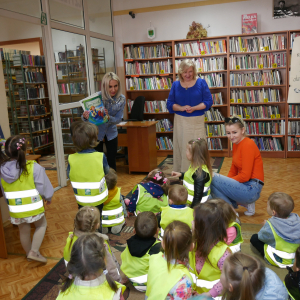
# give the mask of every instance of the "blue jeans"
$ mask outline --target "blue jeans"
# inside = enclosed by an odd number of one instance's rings
[[[241,183],[231,178],[222,175],[215,172],[211,184],[211,198],[220,198],[231,204],[234,208],[238,208],[238,204],[245,205],[252,203],[259,199],[261,191],[263,186],[257,182],[251,180],[247,182]]]

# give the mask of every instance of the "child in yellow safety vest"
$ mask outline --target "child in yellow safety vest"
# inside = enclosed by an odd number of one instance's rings
[[[109,166],[105,154],[94,149],[97,145],[98,127],[95,125],[88,122],[78,121],[71,124],[73,142],[78,152],[69,155],[68,160],[67,175],[69,176],[78,206],[79,209],[84,206],[93,206],[97,208],[102,215],[103,203],[108,199],[108,192],[105,177],[109,170]]]
[[[102,300],[124,300],[123,294],[126,288],[119,283],[113,280],[106,269],[106,252],[103,239],[95,233],[88,233],[79,237],[72,248],[70,260],[67,266],[67,270],[69,274],[63,281],[59,295],[56,299],[71,300],[77,299]]]
[[[234,253],[240,251],[241,251],[241,245],[243,242],[241,227],[239,223],[240,222],[237,216],[233,207],[228,203],[222,199],[218,198],[208,200],[212,203],[215,203],[220,211],[223,215],[223,219],[227,227],[226,231],[227,233],[227,240],[225,240],[226,244],[229,245],[230,248],[233,254]]]
[[[168,299],[190,299],[192,296],[193,290],[192,286],[194,282],[190,273],[188,264],[189,262],[189,253],[194,247],[192,236],[192,233],[188,225],[179,221],[174,221],[167,226],[163,237],[162,246],[164,250],[164,253],[159,253],[150,257],[149,265],[148,280],[145,300]]]
[[[34,161],[26,161],[26,153],[27,143],[24,136],[18,135],[8,138],[5,144],[5,151],[6,155],[2,153],[0,144],[0,163],[1,169],[0,171],[1,185],[3,196],[8,205],[11,223],[19,226],[21,244],[26,253],[27,259],[36,261],[46,263],[47,259],[40,254],[39,249],[43,240],[47,226],[47,222],[45,216],[45,211],[43,203],[43,197],[50,205],[54,190],[45,172],[45,169]],[[31,242],[31,222],[35,225],[35,232]]]
[[[102,233],[108,233],[110,228],[112,234],[118,234],[122,229],[125,225],[125,220],[122,202],[123,202],[123,197],[121,194],[121,188],[117,188],[117,174],[114,169],[110,168],[109,172],[105,177],[108,190],[108,199],[103,203],[102,220]],[[127,215],[126,211],[125,212]]]
[[[200,294],[204,293],[206,296],[215,297],[221,295],[223,287],[220,281],[221,273],[225,259],[232,253],[229,247],[225,242],[227,239],[227,227],[223,217],[223,214],[217,204],[208,200],[208,201],[195,207],[194,212],[193,231],[195,246],[194,250],[190,252],[189,257],[190,271],[193,277],[196,291]]]
[[[221,276],[221,282],[223,286],[223,295],[222,299],[231,300],[275,300],[288,300],[288,294],[284,285],[276,273],[268,268],[265,268],[263,263],[257,258],[238,252],[229,256],[224,263]]]
[[[161,207],[161,215],[157,216],[160,221],[159,227],[161,227],[159,234],[159,238],[161,241],[164,235],[164,231],[169,224],[176,220],[186,223],[191,229],[193,218],[193,209],[186,206],[187,201],[188,193],[185,187],[181,185],[176,184],[170,186],[168,194],[169,207]]]
[[[300,219],[298,215],[292,212],[294,208],[294,202],[291,196],[285,193],[274,192],[268,199],[267,206],[267,211],[270,216],[272,216],[269,220],[264,221],[264,225],[260,231],[252,236],[250,240],[251,244],[256,248],[269,264],[282,268],[286,268],[288,266],[293,266],[296,251],[300,244]]]
[[[147,178],[140,183],[136,185],[132,191],[132,196],[130,198],[124,199],[130,213],[134,213],[138,214],[139,212],[150,211],[154,213],[160,212],[160,208],[168,206],[168,201],[167,197],[169,184],[168,179],[162,171],[158,169],[154,169],[148,174]]]
[[[298,247],[295,254],[295,258],[294,263],[292,269],[291,267],[287,267],[289,274],[287,274],[285,278],[285,282],[284,282],[289,294],[291,299],[296,300],[296,299],[300,299],[300,247]]]
[[[99,237],[103,238],[104,244],[104,249],[106,253],[106,265],[109,275],[116,281],[121,281],[121,278],[119,270],[119,265],[113,253],[110,248],[109,244],[109,240],[108,235],[102,234],[97,231],[100,225],[100,214],[98,208],[87,206],[83,206],[77,213],[74,220],[74,228],[73,232],[69,232],[69,235],[67,239],[66,244],[64,248],[64,258],[66,267],[70,261],[71,253],[75,243],[80,237],[89,233],[96,233]]]
[[[155,215],[151,212],[143,212],[137,215],[134,225],[134,233],[136,234],[127,240],[127,246],[121,255],[122,262],[121,269],[122,271],[137,290],[142,292],[146,291],[148,268],[149,270],[149,260],[152,255],[160,252],[161,246],[160,242],[156,241],[155,234],[157,234],[158,228],[157,220]]]
[[[206,202],[208,200],[210,193],[210,186],[212,178],[212,170],[209,153],[206,140],[202,138],[198,138],[189,141],[187,145],[186,152],[186,157],[191,163],[188,170],[184,173],[172,171],[171,175],[174,176],[179,177],[179,179],[183,179],[183,184],[186,188],[188,192],[188,199],[187,204],[192,208],[196,206],[197,204]]]

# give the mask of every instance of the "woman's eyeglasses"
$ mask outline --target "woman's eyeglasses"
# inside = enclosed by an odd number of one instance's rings
[[[233,123],[235,123],[240,122],[241,124],[241,120],[239,118],[235,117],[226,117],[225,119],[225,123],[229,123],[231,121]]]

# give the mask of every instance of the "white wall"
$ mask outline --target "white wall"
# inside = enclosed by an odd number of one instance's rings
[[[182,39],[186,38],[189,26],[193,21],[200,22],[204,27],[211,26],[207,29],[208,33],[208,37],[223,35],[241,34],[241,15],[248,13],[258,13],[258,31],[263,32],[300,29],[300,17],[277,19],[272,19],[273,7],[273,0],[251,0],[233,3],[228,3],[215,5],[201,6],[191,8],[177,9],[162,11],[136,14],[135,19],[133,19],[128,15],[123,15],[114,17],[114,27],[116,42],[116,51],[118,72],[123,78],[123,71],[119,68],[123,68],[123,56],[122,43],[128,43],[149,41],[146,34],[151,21],[156,30],[156,36],[155,40]],[[163,1],[157,0],[152,0],[150,6],[150,2],[146,0],[141,0],[137,1],[133,0],[114,0],[113,5],[114,10],[121,10],[138,8],[159,5],[175,4],[193,1],[187,0],[178,0],[174,1],[168,0]]]

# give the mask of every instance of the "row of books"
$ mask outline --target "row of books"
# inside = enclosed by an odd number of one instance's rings
[[[220,138],[207,138],[207,143],[209,151],[210,150],[223,150],[222,143]]]
[[[45,106],[43,105],[28,105],[30,115],[32,116],[45,115],[47,112],[47,110]],[[27,110],[27,106],[25,105],[20,105],[20,116],[27,116],[28,114]]]
[[[225,70],[226,63],[226,59],[224,57],[220,57],[212,58],[214,57],[210,58],[199,58],[191,59],[195,64],[197,72],[205,72],[221,70]],[[180,65],[183,60],[175,60],[175,72],[178,73],[178,70]]]
[[[31,131],[34,132],[49,129],[51,128],[51,122],[50,118],[44,118],[46,119],[41,119],[30,121],[30,126],[28,122],[19,122],[20,131],[23,133],[30,133],[29,125],[30,127],[31,125]]]
[[[159,100],[149,101],[145,101],[144,113],[153,113],[164,112],[168,112],[167,105],[167,99],[165,100]],[[132,100],[128,99],[128,112],[130,113],[132,109],[133,103],[134,105],[134,100]]]
[[[216,136],[226,136],[225,124],[205,124],[206,131],[206,135],[207,137]]]
[[[66,75],[70,76],[75,74],[73,73],[80,74],[80,77],[85,77],[86,75],[86,71],[85,64],[70,64],[68,65],[56,65],[56,69],[57,71],[61,71],[61,75]]]
[[[285,135],[285,123],[284,119],[279,121],[263,122],[246,122],[246,130],[247,134],[252,135]]]
[[[147,46],[140,46],[138,47],[133,45],[125,47],[124,50],[124,55],[125,59],[146,59],[164,57],[169,57],[171,56],[172,48],[171,46],[162,44],[146,47]]]
[[[73,118],[69,118],[71,117],[67,118],[61,118],[61,128],[64,129],[70,129],[70,127],[73,121]]]
[[[87,92],[87,87],[86,82],[75,82],[73,83],[66,83],[58,84],[59,93],[60,95],[67,94],[81,94],[85,95]]]
[[[238,56],[234,55],[230,55],[229,62],[230,68],[231,70],[236,69],[257,69],[270,68],[285,67],[286,65],[286,53],[270,53],[266,54],[248,55]]]
[[[172,139],[169,138],[165,136],[165,137],[156,138],[156,145],[159,150],[173,150],[173,146]]]
[[[200,41],[194,42],[176,43],[175,46],[175,55],[178,56],[189,56],[204,55],[209,54],[226,53],[226,41],[224,38],[223,40],[202,42]]]
[[[247,90],[231,89],[230,92],[230,102],[233,103],[258,103],[277,102],[281,102],[282,100],[279,89],[263,88],[260,90]]]
[[[156,132],[172,132],[173,130],[173,126],[172,122],[168,119],[159,119],[161,120],[153,119],[149,119],[149,121],[158,121],[158,123],[156,123]]]
[[[41,83],[45,82],[44,78],[42,73],[38,71],[36,72],[29,71],[27,68],[24,73],[24,78],[25,82],[29,83],[34,82]],[[22,83],[23,81],[23,71],[21,70],[17,70],[15,71],[16,81],[18,83]]]
[[[244,107],[246,106],[230,106],[230,115],[239,115],[243,117],[241,118],[248,119],[277,119],[281,117],[280,113],[279,108],[278,106],[267,106],[261,105],[263,106],[253,106],[255,107],[250,106]]]
[[[288,121],[288,134],[299,135],[300,135],[300,121]]]
[[[210,108],[210,110],[206,111],[205,114],[205,120],[208,121],[224,121],[225,118],[224,117],[220,112],[218,109],[214,108]]]
[[[246,73],[230,73],[230,85],[233,86],[250,86],[269,85],[280,85],[281,83],[281,75],[279,71],[277,70],[269,71],[262,71]]]
[[[285,36],[283,35],[277,35],[273,34],[272,36],[244,37],[234,37],[230,38],[229,42],[229,46],[230,52],[254,52],[274,50],[281,50],[286,49],[287,45],[287,41]]]
[[[73,144],[72,137],[70,133],[62,133],[63,144],[71,145]]]
[[[213,105],[223,105],[222,93],[220,92],[218,93],[213,93],[212,95]]]
[[[298,137],[296,137],[288,136],[287,147],[288,147],[288,151],[300,151],[300,138]]]
[[[293,105],[289,105],[288,110],[289,119],[290,118],[300,118],[300,105],[296,105],[292,104]]]
[[[50,140],[50,135],[48,134],[43,134],[41,135],[32,137],[33,148],[41,147],[41,146],[49,144]]]
[[[43,87],[36,87],[32,88],[26,88],[27,98],[26,97],[24,88],[20,88],[18,89],[19,99],[21,100],[32,99],[41,98],[45,98],[45,91]]]
[[[13,57],[13,65],[16,66],[21,66],[21,64],[24,66],[45,66],[45,57],[43,56],[26,54],[19,53],[21,54],[14,54]]]
[[[80,117],[81,116],[83,112],[83,108],[81,107],[77,107],[72,109],[61,110],[60,113],[61,115],[72,114],[74,116]]]
[[[255,137],[251,138],[255,143],[261,152],[262,151],[283,151],[284,149],[281,142],[279,138],[271,137],[273,138],[261,137]]]
[[[80,58],[80,59],[84,59],[84,47],[81,45],[80,45],[76,47],[76,50],[69,50],[62,52],[54,52],[55,60],[55,62],[66,62],[67,58],[69,59]]]
[[[214,73],[210,73],[212,74],[201,75],[200,73],[199,77],[205,80],[209,88],[210,87],[223,87],[224,85],[224,74]]]
[[[300,33],[292,33],[290,39],[291,37],[291,48],[293,48],[294,39],[299,36],[300,36]]]
[[[167,59],[169,60],[154,62],[150,62],[150,61],[143,63],[136,62],[132,63],[125,61],[125,65],[126,75],[142,75],[155,74],[159,74],[172,73],[172,63],[170,59]]]
[[[138,78],[134,77],[136,78],[126,78],[126,89],[129,90],[152,90],[167,89],[171,89],[172,83],[172,79],[168,77],[164,77],[160,78],[156,77],[148,78]]]
[[[20,50],[5,48],[0,48],[1,58],[3,61],[6,58],[11,59],[14,57],[12,56],[19,53],[20,54],[30,55],[30,51]]]

